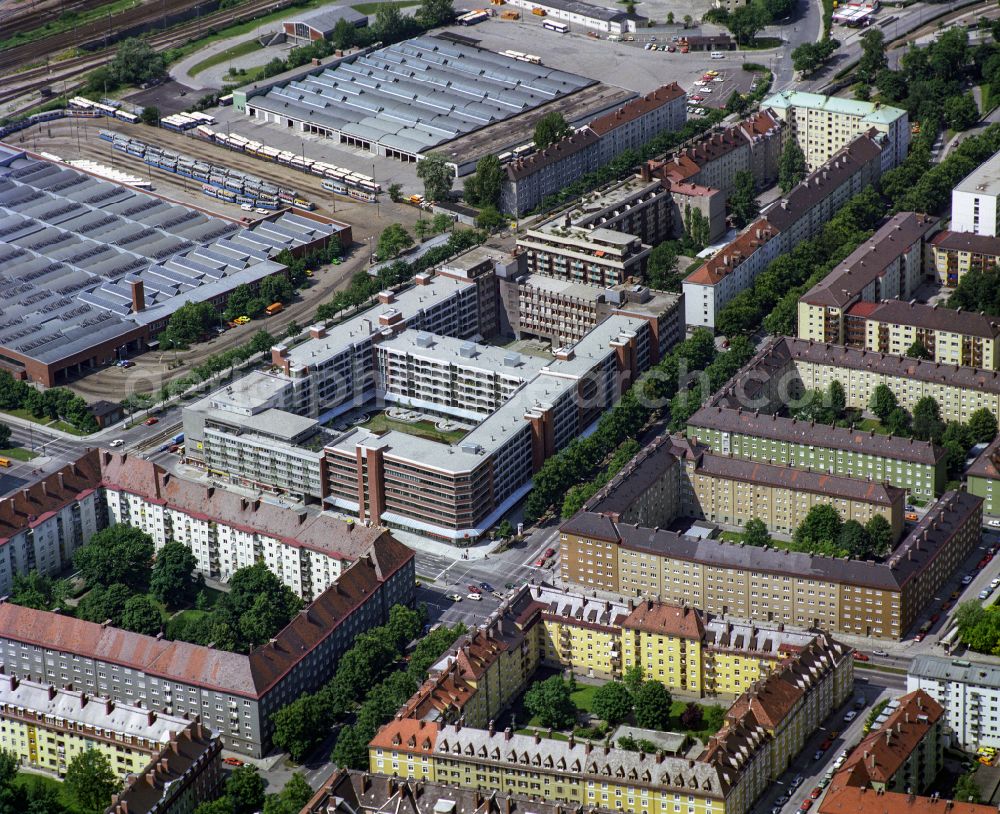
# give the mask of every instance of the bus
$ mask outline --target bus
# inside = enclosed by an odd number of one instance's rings
[[[549,20],[545,20],[543,23],[543,27],[557,33],[564,34],[568,32],[568,27],[566,24]]]

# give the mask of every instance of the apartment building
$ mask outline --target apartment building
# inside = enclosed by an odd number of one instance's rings
[[[781,118],[763,107],[735,125],[715,128],[711,131],[695,138],[661,160],[648,161],[646,166],[653,176],[671,182],[686,182],[719,190],[727,200],[733,191],[736,174],[741,171],[750,171],[759,190],[766,188],[776,183],[785,128]]]
[[[189,729],[183,731],[166,746],[142,771],[127,780],[124,789],[112,796],[110,805],[104,814],[190,814],[205,800],[213,799],[218,795],[223,778],[220,758],[221,742],[202,727],[201,736]]]
[[[877,179],[882,171],[884,144],[881,137],[865,134],[855,138],[837,151],[820,168],[815,170],[785,196],[764,209],[759,219],[744,230],[733,241],[689,275],[683,282],[687,326],[714,327],[717,315],[736,295],[750,287],[758,275],[778,256],[815,235],[830,218],[851,198]]]
[[[615,313],[648,319],[652,334],[651,348],[653,364],[683,337],[683,312],[681,295],[653,290],[633,283],[607,288],[522,272],[500,279],[500,297],[507,326],[516,338],[535,337],[549,341],[555,347],[575,344],[604,319]]]
[[[899,165],[907,157],[910,138],[910,127],[907,111],[886,105],[798,91],[781,91],[762,101],[761,109],[771,109],[783,121],[789,132],[789,137],[795,140],[805,156],[807,167],[810,171],[818,168],[859,135],[874,131],[886,137],[886,148],[882,154],[882,172]]]
[[[1000,327],[995,319],[982,313],[970,313],[939,306],[899,300],[889,300],[879,303],[858,303],[846,311],[848,345],[855,345],[854,337],[864,337],[863,348],[896,356],[904,355],[916,343],[920,343],[933,362],[951,366],[960,366],[992,371],[1000,365],[1000,350],[998,346]]]
[[[630,278],[643,278],[651,247],[636,236],[611,229],[575,225],[569,215],[527,230],[524,236],[518,239],[518,247],[526,254],[528,271],[578,282],[608,287],[618,285]]]
[[[866,333],[849,324],[848,312],[853,308],[852,316],[865,313],[867,305],[893,299],[910,300],[928,273],[930,257],[925,244],[938,223],[934,217],[904,211],[895,215],[805,294],[798,300],[798,338],[865,347]]]
[[[931,655],[917,655],[911,663],[907,675],[907,688],[908,692],[923,691],[943,708],[943,723],[945,732],[953,738],[956,744],[971,752],[980,746],[1000,747],[1000,665],[974,660],[974,653],[960,659]]]
[[[600,116],[570,135],[538,152],[506,164],[500,204],[502,211],[520,217],[538,206],[546,196],[557,192],[582,176],[606,164],[628,149],[637,149],[661,133],[679,130],[687,122],[686,93],[675,83],[669,83],[643,96],[632,99],[614,111]]]
[[[698,410],[688,421],[687,435],[694,441],[705,445],[718,455],[788,466],[851,478],[889,484],[923,500],[932,500],[943,492],[947,471],[944,449],[932,443],[919,441],[789,418],[757,409],[749,410],[720,403],[712,403]],[[724,396],[713,401],[726,402]]]
[[[981,271],[994,268],[1000,263],[1000,237],[993,237],[964,232],[945,230],[938,233],[929,241],[932,253],[933,266],[940,284],[947,287],[956,287],[967,272],[974,270]]]
[[[0,501],[0,596],[12,593],[14,576],[36,570],[45,575],[56,575],[70,565],[74,552],[96,532],[107,524],[106,507],[99,490],[100,466],[97,451],[92,451],[35,482],[24,484]]]
[[[945,741],[943,730],[944,708],[924,690],[918,689],[890,702],[886,719],[872,727],[872,731],[858,743],[835,776],[832,785],[867,786],[877,792],[920,794],[935,780],[943,765],[943,752]]]
[[[271,748],[272,714],[305,692],[313,691],[332,675],[340,655],[350,647],[358,633],[384,623],[393,604],[412,602],[415,578],[413,552],[387,535],[375,539],[368,553],[348,569],[269,642],[247,654],[225,652],[208,647],[142,635],[49,612],[0,602],[0,663],[7,674],[26,680],[61,687],[69,685],[91,697],[109,698],[116,704],[134,705],[176,716],[200,716],[203,723],[218,732],[226,749],[259,758]]]
[[[969,493],[984,499],[984,513],[991,515],[1000,515],[1000,437],[994,439],[965,472],[966,482],[966,488]]]
[[[956,800],[948,800],[934,796],[918,796],[914,794],[878,792],[864,787],[842,786],[835,788],[831,785],[818,806],[818,814],[990,814],[996,806]]]
[[[357,513],[359,517],[451,541],[475,539],[487,531],[530,487],[530,479],[544,461],[595,422],[651,362],[653,342],[648,320],[612,314],[572,347],[562,349],[528,382],[454,446],[395,430],[378,435],[360,427],[347,431],[326,447],[327,477],[326,504],[338,510]]]
[[[1000,196],[1000,156],[994,155],[975,169],[952,189],[951,229],[956,232],[988,237],[1000,237],[1000,208],[997,201]]]
[[[78,690],[60,688],[0,673],[0,748],[17,756],[21,764],[63,777],[74,758],[86,751],[95,750],[106,756],[113,771],[121,778],[139,772],[173,740],[188,729],[199,738],[211,739],[212,735],[195,720],[123,703],[118,705],[111,698],[91,697]]]
[[[126,454],[102,452],[101,485],[105,497],[109,522],[129,525],[150,534],[157,551],[170,541],[181,542],[195,555],[198,571],[226,583],[236,570],[261,562],[299,596],[310,602],[329,588],[351,564],[364,556],[379,539],[390,539],[386,528],[357,526],[327,514],[291,510],[266,501],[251,499],[216,487],[178,478],[152,461]]]
[[[982,499],[962,492],[947,492],[908,532],[883,562],[859,561],[786,551],[777,547],[760,549],[667,530],[689,509],[677,498],[678,492],[693,500],[694,495],[679,488],[681,469],[671,444],[661,440],[645,447],[625,469],[585,504],[584,509],[560,527],[561,578],[582,587],[638,596],[657,596],[668,602],[689,602],[713,614],[762,622],[777,622],[881,638],[901,638],[916,618],[926,599],[946,581],[981,538]],[[862,488],[876,485],[864,481],[855,481]]]
[[[566,741],[495,730],[491,720],[485,728],[472,726],[460,717],[449,724],[419,702],[423,687],[377,735],[369,745],[371,772],[432,783],[448,782],[467,790],[525,791],[550,802],[611,808],[636,814],[667,814],[685,798],[690,811],[744,814],[775,777],[827,713],[848,696],[853,685],[853,662],[849,649],[821,633],[800,648],[789,648],[765,677],[755,682],[734,703],[723,726],[696,760],[662,751],[652,754],[629,752],[576,740],[571,734]],[[657,609],[655,621],[650,615],[640,625],[686,638],[697,611],[677,609],[663,613]],[[528,609],[511,608],[512,618],[525,622]],[[595,606],[586,613],[590,619],[600,612]]]

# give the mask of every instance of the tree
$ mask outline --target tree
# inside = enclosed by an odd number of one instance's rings
[[[417,166],[416,175],[424,182],[425,198],[430,201],[438,201],[447,199],[453,183],[454,177],[452,170],[447,165],[445,157],[438,153],[429,153]]]
[[[839,418],[843,415],[846,409],[846,394],[843,386],[839,380],[833,380],[828,387],[826,396],[828,408],[833,415],[834,419]]]
[[[818,42],[806,42],[796,47],[792,52],[793,69],[807,76],[814,72],[827,62],[840,45],[839,41],[829,36]]]
[[[293,339],[302,332],[302,327],[297,321],[294,320],[286,326],[285,335],[288,339]]]
[[[701,706],[695,702],[689,702],[679,717],[680,722],[686,730],[692,731],[700,729],[703,723],[703,719],[704,715]]]
[[[779,185],[782,192],[787,193],[801,181],[806,176],[806,164],[805,157],[800,147],[794,139],[790,139],[783,149],[779,161]]]
[[[171,342],[179,346],[186,346],[193,343],[219,323],[219,316],[214,306],[208,302],[188,302],[179,307],[170,317],[164,333]]]
[[[451,22],[455,16],[451,0],[421,0],[415,16],[420,25],[426,29],[443,26]]]
[[[144,595],[138,595],[132,597],[125,603],[121,617],[120,626],[126,630],[147,635],[155,635],[161,631],[163,622],[159,608],[150,598]]]
[[[143,85],[163,78],[166,74],[166,64],[163,55],[155,51],[146,41],[136,38],[128,38],[119,43],[115,56],[109,66],[109,74],[119,85]]]
[[[158,126],[160,121],[160,112],[157,106],[148,105],[142,108],[142,111],[139,116],[140,120],[145,124],[152,126]]]
[[[892,528],[887,519],[882,514],[874,514],[865,525],[865,529],[868,539],[869,550],[874,557],[885,557],[891,549],[892,543]]]
[[[734,182],[734,189],[729,199],[730,206],[737,228],[743,228],[756,218],[760,210],[755,193],[755,183],[752,173],[747,170],[741,170],[735,173]]]
[[[672,700],[670,693],[664,685],[657,681],[650,680],[644,683],[637,694],[635,700],[635,718],[638,726],[646,729],[666,730],[670,724],[670,715]]]
[[[976,784],[974,774],[970,772],[960,776],[956,782],[953,796],[956,801],[978,804],[982,802],[982,797],[978,785]]]
[[[12,433],[11,429],[7,424],[0,422],[0,448],[5,449],[9,447]]]
[[[387,43],[396,42],[405,36],[407,25],[398,6],[392,3],[382,3],[376,9],[373,22],[371,28],[377,39]]]
[[[514,536],[515,531],[509,520],[505,518],[500,523],[497,528],[497,536],[503,539],[509,539]]]
[[[571,727],[576,721],[577,709],[571,697],[570,685],[557,675],[540,682],[535,682],[525,694],[524,699],[525,708],[534,716],[538,718],[542,726],[560,729]]]
[[[746,545],[757,547],[762,547],[770,545],[771,539],[766,525],[763,520],[753,516],[745,525],[742,540]]]
[[[537,150],[542,150],[551,145],[572,134],[573,130],[561,113],[553,111],[542,116],[536,124],[534,131],[534,143]]]
[[[864,527],[857,520],[849,519],[843,523],[838,541],[839,547],[845,551],[853,558],[866,559],[869,553],[869,539]]]
[[[265,781],[259,774],[256,766],[245,764],[234,769],[226,784],[226,795],[230,798],[233,808],[233,814],[253,814],[264,806],[265,798]]]
[[[669,11],[667,15],[666,22],[667,25],[674,25],[675,16],[673,11]]]
[[[793,540],[796,545],[802,547],[812,546],[825,542],[829,543],[839,541],[842,524],[840,515],[831,504],[817,504],[810,509],[806,516],[796,528],[793,534]]]
[[[432,227],[429,221],[419,218],[412,228],[418,240],[423,241],[430,234]]]
[[[232,800],[226,795],[223,796],[211,801],[200,803],[193,814],[233,814]]]
[[[86,545],[76,551],[73,558],[74,565],[81,574],[88,587],[107,586],[116,583],[121,583],[136,591],[145,590],[150,578],[153,550],[153,541],[149,535],[139,529],[121,524],[116,524],[94,534]]]
[[[194,578],[194,571],[197,565],[197,559],[187,546],[175,541],[169,541],[158,553],[153,567],[150,582],[150,591],[159,601],[170,607],[175,607],[189,601],[200,589],[202,583]]]
[[[395,258],[406,249],[412,246],[414,241],[412,237],[400,223],[393,223],[386,227],[379,236],[377,243],[377,252],[380,260],[385,260]]]
[[[289,779],[282,791],[277,794],[268,796],[264,807],[263,814],[298,814],[308,802],[313,795],[313,791],[301,773],[295,771]]]
[[[507,221],[494,205],[490,204],[483,207],[480,211],[475,220],[475,224],[477,228],[482,229],[490,233],[494,233],[502,229],[507,225]]]
[[[884,34],[878,27],[871,27],[861,37],[862,53],[856,71],[857,79],[866,84],[872,84],[881,70],[886,68],[888,64],[886,54]]]
[[[918,339],[913,342],[908,348],[905,353],[906,356],[918,359],[927,360],[931,358],[929,351],[923,343]]]
[[[914,437],[920,440],[939,440],[944,430],[944,424],[940,417],[940,409],[935,399],[929,395],[918,400],[913,409],[912,430]]]
[[[663,241],[655,246],[648,256],[646,273],[648,285],[656,290],[680,292],[681,288],[681,282],[682,276],[676,272],[678,253],[675,241]]]
[[[294,290],[288,278],[283,274],[276,274],[261,280],[259,287],[259,295],[269,303],[279,302],[284,303],[289,301],[294,295]]]
[[[943,101],[944,118],[950,128],[956,131],[962,131],[966,130],[976,123],[980,117],[979,109],[971,93],[963,93],[950,96]]]
[[[328,710],[330,706],[320,694],[304,694],[272,715],[274,727],[273,741],[276,746],[288,752],[294,761],[301,763],[322,740],[332,722]]]
[[[49,610],[56,600],[53,582],[48,576],[41,574],[35,569],[25,574],[14,574],[12,590],[10,601],[14,604],[39,610]]]
[[[911,419],[909,413],[901,407],[894,407],[886,418],[884,425],[891,435],[904,436],[909,434],[910,430]]]
[[[970,415],[967,424],[968,429],[972,437],[974,443],[987,443],[991,441],[996,437],[998,429],[997,419],[989,409],[985,408],[979,408]]]
[[[468,202],[477,206],[491,205],[499,208],[504,174],[503,169],[497,156],[490,154],[481,158],[477,163],[475,174],[465,181],[465,197]]]
[[[594,694],[592,704],[592,712],[597,715],[613,727],[627,719],[632,709],[632,695],[622,682],[611,681],[598,688]]]
[[[120,626],[126,604],[134,595],[132,590],[127,586],[120,583],[116,583],[106,587],[96,586],[89,591],[79,602],[76,609],[76,616],[90,622],[101,623],[110,620],[113,626]]]
[[[881,422],[885,423],[889,415],[897,406],[897,400],[892,390],[886,384],[879,384],[872,392],[869,401],[869,409]]]
[[[103,812],[110,804],[111,796],[121,787],[121,783],[112,768],[108,759],[104,753],[95,749],[90,749],[80,753],[71,760],[67,768],[64,782],[66,789],[79,806],[89,812]]]
[[[389,185],[388,190],[387,190],[391,201],[397,203],[402,201],[402,186],[398,183],[393,183]]]
[[[955,622],[962,634],[971,629],[980,623],[986,615],[986,611],[983,607],[980,602],[973,600],[968,600],[959,604],[955,612]]]
[[[358,29],[350,22],[342,16],[337,22],[332,33],[330,40],[332,46],[336,49],[345,50],[355,45],[358,41]]]
[[[757,34],[769,23],[767,12],[758,3],[749,3],[749,4],[741,6],[730,12],[726,24],[732,34],[739,44],[744,45],[753,44]]]
[[[403,605],[396,604],[390,610],[389,619],[382,629],[396,650],[401,651],[420,634],[424,619],[423,615],[418,611]]]

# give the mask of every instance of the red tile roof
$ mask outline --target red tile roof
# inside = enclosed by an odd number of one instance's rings
[[[648,600],[639,604],[621,623],[622,628],[641,630],[655,634],[666,635],[700,641],[706,633],[700,611],[686,606],[682,607]]]
[[[818,814],[996,814],[996,806],[976,804],[891,792],[880,793],[868,788],[845,787],[835,788],[831,785],[818,809]]]
[[[778,235],[778,230],[771,226],[766,219],[761,218],[742,232],[729,244],[687,277],[683,282],[705,285],[715,285],[734,270],[762,246]]]
[[[685,96],[685,93],[675,81],[667,85],[662,86],[640,98],[634,99],[612,112],[599,117],[590,122],[589,126],[597,135],[603,137],[615,129],[637,119],[670,102]]]
[[[440,729],[439,725],[435,723],[411,718],[404,718],[393,720],[381,727],[369,744],[370,747],[392,749],[404,746],[410,752],[420,752],[429,754],[433,751]]]

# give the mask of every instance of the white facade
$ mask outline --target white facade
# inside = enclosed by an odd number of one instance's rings
[[[22,529],[0,544],[0,596],[12,592],[14,575],[25,574],[34,569],[45,575],[55,575],[68,566],[76,549],[85,544],[101,527],[100,495],[98,491],[92,491],[77,500],[51,513],[42,514],[41,519],[32,520]]]
[[[168,541],[180,542],[189,548],[196,557],[198,570],[224,582],[228,581],[236,570],[261,562],[297,595],[309,600],[326,590],[351,562],[310,549],[252,530],[228,525],[215,518],[194,515],[148,500],[142,496],[108,488],[106,492],[109,520],[141,529],[153,538],[155,549],[160,550]]]
[[[593,5],[577,0],[570,0],[570,2],[532,2],[532,0],[509,0],[509,5],[524,9],[530,17],[533,8],[542,8],[546,13],[546,18],[562,21],[605,33],[620,34],[636,30],[635,20],[629,19],[627,14],[597,5]]]
[[[960,746],[971,751],[981,746],[1000,747],[1000,665],[924,655],[916,657],[911,664],[907,678],[907,692],[923,689],[945,708],[945,726]]]
[[[1000,235],[1000,209],[997,202],[1000,195],[1000,153],[979,166],[954,188],[952,194],[952,221],[950,227],[952,231],[994,237]]]

